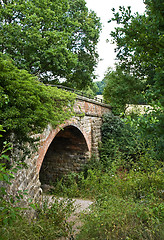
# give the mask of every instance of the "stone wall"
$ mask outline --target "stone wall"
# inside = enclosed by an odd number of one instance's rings
[[[54,130],[51,126],[47,126],[43,133],[39,135],[40,139],[40,145],[37,153],[34,154],[30,159],[26,159],[27,168],[20,170],[16,173],[16,177],[10,187],[10,192],[15,194],[17,190],[27,190],[28,195],[25,199],[25,201],[30,197],[33,202],[39,201],[41,197],[41,183],[40,181],[49,183],[54,181],[58,177],[60,177],[64,174],[68,173],[69,171],[73,171],[77,172],[81,170],[82,166],[88,161],[89,157],[93,154],[98,157],[98,146],[101,139],[101,132],[102,116],[103,114],[111,111],[110,107],[104,104],[97,103],[93,100],[90,100],[82,97],[78,97],[74,107],[76,114],[80,114],[83,113],[83,116],[74,116],[71,120],[67,120],[60,126],[55,129]]]
[[[39,174],[37,171],[36,164],[38,155],[36,153],[35,157],[34,155],[30,158],[26,158],[25,162],[26,166],[21,169],[19,169],[15,174],[14,173],[15,177],[12,181],[12,185],[8,185],[7,190],[8,194],[13,196],[13,197],[17,202],[18,191],[20,191],[20,194],[23,195],[23,198],[19,204],[20,205],[24,207],[27,207],[27,202],[28,204],[31,200],[32,203],[40,202],[42,193],[42,189],[40,188],[41,184],[40,183]],[[25,194],[23,193],[24,191],[25,193]]]
[[[40,137],[41,137],[39,152],[39,156],[37,162],[37,166],[38,172],[40,171],[44,158],[53,140],[61,130],[62,127],[64,129],[69,126],[73,126],[78,129],[82,134],[83,135],[87,145],[89,153],[87,153],[87,156],[91,157],[92,154],[99,158],[98,147],[99,143],[101,140],[101,130],[102,118],[103,114],[110,112],[111,110],[110,106],[102,103],[99,103],[93,100],[85,98],[85,97],[78,96],[76,102],[74,106],[74,110],[77,115],[82,116],[80,117],[76,116],[71,119],[72,120],[66,121],[60,126],[55,129],[51,129],[50,125]]]
[[[59,127],[59,131],[54,130],[50,131],[46,139],[44,133],[44,139],[42,142],[41,147],[39,152],[38,163],[38,171],[40,171],[40,179],[42,183],[54,182],[57,178],[71,171],[79,172],[86,163],[91,156],[92,155],[99,157],[98,147],[101,140],[101,128],[102,120],[100,117],[88,116],[78,117],[74,118],[63,125],[61,130]],[[49,139],[53,139],[50,143]]]
[[[74,106],[74,109],[76,113],[85,113],[85,116],[89,116],[98,117],[102,118],[102,115],[111,111],[111,107],[109,105],[102,103],[97,102],[97,101],[80,96],[77,96],[77,98],[76,102]]]

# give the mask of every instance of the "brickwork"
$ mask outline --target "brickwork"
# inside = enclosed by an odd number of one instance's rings
[[[14,191],[14,189],[25,190],[29,193],[30,197],[35,201],[39,199],[41,195],[40,181],[44,182],[48,181],[49,183],[54,181],[57,177],[67,173],[70,171],[80,171],[82,166],[84,165],[92,154],[96,155],[98,158],[98,145],[101,140],[101,132],[102,116],[103,114],[111,111],[110,107],[104,104],[97,103],[93,100],[90,100],[82,97],[78,97],[74,106],[74,111],[78,114],[84,113],[82,117],[78,115],[74,117],[70,120],[66,120],[62,125],[54,129],[49,125],[40,136],[40,145],[37,153],[30,159],[26,159],[26,162],[29,168],[21,170],[17,173],[16,178],[10,188],[11,191]]]

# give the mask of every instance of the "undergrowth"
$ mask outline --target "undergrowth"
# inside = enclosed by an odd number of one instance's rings
[[[106,140],[100,148],[101,157],[99,161],[95,158],[92,158],[80,173],[70,173],[61,179],[57,180],[53,188],[51,188],[51,194],[62,196],[69,198],[83,198],[92,199],[94,203],[92,204],[88,213],[82,213],[81,218],[82,226],[78,234],[73,238],[79,240],[164,240],[164,234],[164,166],[162,161],[157,156],[157,152],[149,142],[146,146],[146,141],[140,135],[134,136],[134,132],[127,132],[128,125],[121,127],[117,125],[118,121],[115,128],[109,127],[110,134],[107,134],[107,128],[105,128],[106,134],[105,136]],[[37,215],[32,221],[28,221],[24,216],[21,221],[19,218],[12,224],[2,225],[1,232],[2,239],[6,240],[15,239],[47,239],[45,240],[57,239],[62,236],[69,239],[73,239],[72,223],[68,223],[68,218],[74,209],[71,201],[58,201],[56,199],[54,203],[50,208],[46,203],[36,209]],[[130,140],[130,144],[126,149],[125,147]],[[120,140],[122,142],[120,148],[119,147]],[[123,140],[129,138],[125,143]],[[112,120],[109,116],[108,120]],[[111,135],[113,132],[113,140]],[[112,146],[111,142],[115,142]]]
[[[39,239],[53,240],[57,239],[61,237],[66,237],[70,238],[73,233],[72,226],[73,222],[67,220],[74,211],[73,201],[68,199],[63,200],[54,198],[52,204],[50,205],[44,200],[41,206],[35,206],[36,215],[32,218],[34,219],[30,219],[24,215],[20,218],[18,218],[11,224],[1,226],[0,231],[0,240],[19,240],[17,239],[26,240],[41,240]]]
[[[91,207],[89,214],[82,214],[81,220],[84,224],[77,238],[82,240],[97,239],[107,239],[111,240],[115,239],[132,240],[164,240],[164,193],[163,189],[164,183],[164,169],[162,164],[153,164],[152,160],[142,156],[140,160],[140,164],[134,164],[131,170],[127,171],[116,164],[113,163],[113,167],[108,172],[103,170],[101,167],[98,169],[91,168],[87,170],[87,177],[86,172],[82,172],[79,174],[75,173],[71,173],[56,183],[55,194],[60,194],[62,191],[62,195],[72,197],[77,197],[93,199],[94,203]]]
[[[11,144],[4,142],[4,146],[0,154],[0,240],[39,240],[41,239],[52,240],[56,239],[60,237],[66,237],[70,238],[72,234],[72,227],[73,223],[68,220],[71,215],[74,211],[73,201],[70,199],[64,199],[52,198],[51,203],[47,198],[39,204],[29,203],[25,207],[21,207],[20,203],[26,193],[21,191],[17,191],[15,195],[7,191],[7,187],[11,184],[11,180],[15,178],[14,173],[18,173],[16,172],[24,166],[18,162],[18,163],[13,166],[7,168],[6,160],[11,163],[8,153],[11,149]],[[1,125],[0,126],[0,131],[4,131]]]
[[[94,158],[90,160],[88,164],[81,173],[71,173],[56,182],[54,190],[54,194],[70,197],[77,197],[93,199],[94,203],[91,207],[89,214],[82,214],[81,219],[83,223],[81,230],[76,239],[81,240],[99,239],[117,240],[163,240],[164,238],[164,175],[164,165],[157,155],[156,146],[155,148],[152,141],[147,141],[139,131],[134,131],[128,124],[113,116],[106,116],[105,123],[103,127],[104,138],[100,147],[100,160],[98,161]]]

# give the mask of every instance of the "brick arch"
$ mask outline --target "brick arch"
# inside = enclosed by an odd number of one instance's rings
[[[88,148],[89,153],[91,154],[91,141],[89,141],[89,139],[85,131],[78,126],[75,122],[67,121],[66,122],[62,124],[55,129],[51,129],[53,130],[51,131],[46,139],[41,145],[38,152],[37,164],[37,172],[39,173],[40,170],[45,156],[47,151],[50,145],[58,133],[63,129],[69,126],[72,126],[78,129],[82,134],[86,142],[86,144]]]

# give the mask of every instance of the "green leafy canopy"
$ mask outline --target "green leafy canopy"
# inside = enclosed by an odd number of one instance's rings
[[[104,91],[103,93],[105,101],[110,104],[113,108],[113,113],[119,114],[117,113],[125,112],[127,104],[133,103],[139,103],[139,102],[144,100],[142,96],[141,98],[140,92],[141,94],[144,84],[144,82],[140,81],[135,77],[128,73],[124,71],[119,67],[117,67],[115,71],[109,68],[105,75],[104,79],[105,85]]]
[[[125,114],[126,104],[147,104],[151,106],[151,111],[145,112],[140,116],[132,116],[131,122],[135,121],[143,137],[145,142],[152,142],[155,153],[158,158],[163,159],[163,150],[164,144],[163,140],[164,132],[164,83],[163,79],[164,75],[164,14],[163,16],[164,8],[164,2],[161,0],[145,0],[146,8],[145,13],[141,15],[137,13],[131,15],[131,8],[120,7],[118,12],[113,8],[113,18],[109,21],[114,21],[117,23],[117,27],[111,33],[112,40],[116,45],[117,60],[116,70],[112,71],[109,68],[104,78],[106,85],[104,92],[105,100],[111,104],[114,108],[115,113],[119,114],[124,112]]]
[[[149,104],[160,104],[164,106],[164,83],[163,78],[164,70],[163,66],[164,66],[164,20],[163,14],[164,8],[164,2],[161,0],[145,0],[146,8],[146,12],[142,15],[137,14],[132,15],[130,7],[126,9],[124,7],[120,7],[117,13],[114,8],[113,11],[114,17],[110,20],[117,22],[118,26],[111,34],[113,41],[117,45],[116,49],[119,68],[126,74],[129,74],[135,78],[136,82],[140,82],[144,83],[142,88],[140,92],[144,95],[147,100]],[[130,89],[130,85],[127,87]],[[126,82],[124,86],[126,87]]]
[[[21,69],[25,69],[30,73],[37,75],[44,82],[50,81],[56,84],[62,79],[66,85],[81,89],[84,88],[92,82],[94,76],[93,72],[97,62],[98,55],[96,51],[96,44],[97,44],[101,27],[99,19],[93,11],[89,12],[86,6],[86,2],[83,0],[39,0],[18,0],[9,1],[2,0],[0,3],[0,51],[9,55],[15,62],[17,67]]]
[[[30,74],[25,70],[20,70],[14,66],[13,61],[4,55],[2,53],[0,56],[0,89],[1,101],[0,110],[0,125],[2,125],[6,131],[5,135],[10,136],[12,132],[18,137],[24,139],[28,138],[29,134],[42,131],[50,122],[54,127],[61,123],[72,116],[72,111],[75,98],[75,95],[62,90],[60,90],[54,87],[46,86],[42,83],[40,83],[36,77]]]

